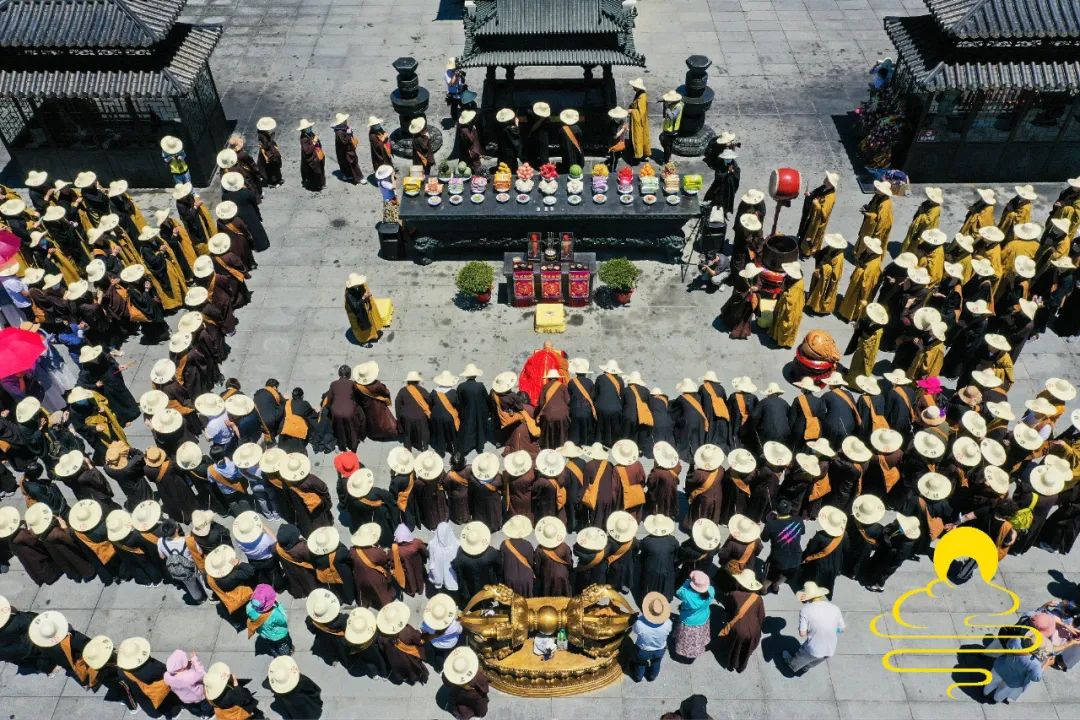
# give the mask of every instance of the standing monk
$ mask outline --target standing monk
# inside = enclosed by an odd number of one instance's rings
[[[470,167],[473,174],[478,174],[482,172],[482,148],[479,131],[475,125],[476,111],[472,110],[463,110],[459,117],[457,128],[456,151],[460,160]]]
[[[562,124],[560,136],[561,159],[563,172],[568,172],[572,165],[583,166],[585,157],[582,142],[582,134],[578,124],[580,116],[577,110],[567,109],[561,112],[559,117]]]
[[[922,232],[928,229],[938,228],[940,223],[941,207],[943,196],[942,188],[929,186],[924,189],[927,199],[919,206],[909,226],[901,245],[900,252],[914,252],[918,245]]]
[[[549,159],[549,134],[548,123],[551,113],[550,105],[545,102],[537,102],[532,105],[529,121],[529,125],[525,134],[525,157],[534,169],[538,169],[541,165],[547,163]]]
[[[1005,233],[1007,244],[1012,238],[1012,229],[1017,225],[1031,222],[1032,203],[1038,196],[1031,184],[1014,186],[1015,194],[1004,206],[997,226]]]
[[[802,317],[805,298],[802,272],[798,262],[789,262],[782,265],[783,269],[786,274],[785,289],[778,298],[775,306],[772,325],[770,329],[770,335],[779,346],[787,348],[793,347],[797,338]]]
[[[368,117],[368,130],[370,151],[373,168],[378,168],[384,165],[393,166],[393,157],[390,139],[382,124],[382,120],[373,116]]]
[[[883,248],[880,239],[863,236],[856,247],[854,256],[855,268],[852,274],[844,296],[837,312],[838,316],[847,322],[853,322],[859,319],[876,293],[881,275]]]
[[[847,245],[841,234],[828,232],[823,239],[824,246],[818,251],[808,299],[806,304],[809,311],[820,314],[831,314],[835,308],[839,282],[843,273],[844,255]]]
[[[977,188],[976,193],[978,198],[968,209],[963,223],[959,231],[960,234],[975,237],[981,228],[995,225],[994,218],[994,206],[996,202],[996,195],[992,189],[984,188]]]
[[[522,153],[522,140],[521,133],[516,112],[510,108],[502,108],[496,114],[496,120],[499,124],[497,143],[497,158],[498,162],[507,166],[512,172],[516,172]]]
[[[541,431],[540,444],[542,448],[558,448],[568,440],[570,427],[570,397],[559,370],[552,368],[547,371],[537,407],[537,417]]]
[[[827,228],[836,199],[836,187],[840,174],[826,170],[824,183],[805,194],[801,219],[797,234],[800,239],[800,254],[804,259],[816,254],[819,249]]]
[[[636,91],[634,97],[627,108],[630,122],[631,154],[635,162],[649,159],[651,155],[651,133],[648,115],[648,98],[642,77],[630,81],[629,85]]]
[[[325,186],[325,155],[320,140],[313,130],[314,123],[305,118],[300,121],[297,129],[300,133],[301,161],[301,182],[306,189],[317,192],[322,190]]]
[[[353,184],[357,184],[365,178],[359,165],[356,149],[358,141],[348,123],[349,113],[335,113],[332,129],[335,139],[335,151],[342,179]]]
[[[426,119],[422,116],[412,119],[407,129],[412,137],[412,156],[413,164],[421,166],[426,177],[430,170],[434,163],[434,153],[431,147],[431,138],[427,126]]]
[[[274,132],[277,126],[275,119],[271,117],[260,117],[256,124],[259,146],[259,153],[256,159],[259,172],[265,180],[267,186],[273,187],[284,183],[282,172],[282,160],[280,150],[274,138]]]
[[[875,195],[860,211],[863,215],[863,220],[858,234],[859,238],[868,236],[880,239],[883,245],[887,244],[893,223],[892,193],[891,186],[887,181],[874,180]]]

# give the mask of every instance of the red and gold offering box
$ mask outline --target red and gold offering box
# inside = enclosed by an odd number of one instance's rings
[[[588,269],[571,269],[569,272],[569,300],[568,304],[575,307],[581,307],[587,305],[590,301],[590,280],[591,274]]]
[[[512,302],[515,307],[527,307],[535,304],[536,296],[534,280],[534,274],[532,268],[522,268],[513,270],[512,298]]]
[[[543,302],[563,302],[562,289],[562,273],[560,267],[541,269],[541,298]]]

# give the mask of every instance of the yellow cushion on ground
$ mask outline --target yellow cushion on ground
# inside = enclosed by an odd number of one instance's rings
[[[392,321],[394,312],[394,304],[390,298],[375,298],[374,302],[379,315],[383,320],[385,325],[390,325]]]
[[[535,331],[541,333],[563,333],[566,329],[566,324],[564,308],[562,304],[549,303],[536,305],[535,326]]]

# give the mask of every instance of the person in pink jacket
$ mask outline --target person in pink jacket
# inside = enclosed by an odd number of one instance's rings
[[[205,670],[196,653],[190,653],[177,648],[167,659],[164,681],[176,696],[187,708],[191,713],[204,717],[209,717],[213,715],[212,709],[206,701],[205,692],[203,682]]]

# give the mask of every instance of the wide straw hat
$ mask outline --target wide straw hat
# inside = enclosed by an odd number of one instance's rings
[[[694,455],[694,462],[697,469],[708,471],[712,471],[718,469],[723,464],[725,457],[723,450],[718,446],[711,444],[704,444],[698,448]]]
[[[85,457],[81,451],[77,450],[72,450],[59,457],[55,466],[54,471],[57,476],[62,478],[71,477],[80,471],[84,466]]]
[[[231,417],[242,418],[250,414],[255,411],[254,401],[246,395],[240,393],[236,393],[225,400],[225,410]]]
[[[647,621],[655,625],[661,625],[669,619],[671,614],[670,604],[663,594],[655,591],[651,591],[643,598],[641,606],[642,614]]]
[[[595,442],[590,445],[583,448],[583,453],[586,458],[602,462],[609,460],[608,452],[601,443]]]
[[[195,408],[200,414],[211,418],[219,416],[225,412],[225,406],[224,401],[221,396],[215,393],[203,393],[196,397],[194,403]]]
[[[653,445],[653,454],[654,464],[659,467],[665,469],[673,469],[679,465],[680,459],[678,453],[672,445],[665,441],[659,441]]]
[[[872,453],[869,448],[865,445],[861,439],[855,436],[850,436],[841,441],[841,451],[851,462],[861,463],[869,461],[872,457]]]
[[[670,103],[675,103],[679,102],[684,98],[681,94],[674,90],[668,90],[663,94],[661,99],[665,102]]]
[[[411,609],[403,601],[392,601],[380,609],[377,614],[376,623],[379,632],[385,635],[395,635],[400,632],[408,625],[411,615]]]
[[[467,684],[475,678],[479,671],[479,659],[475,651],[467,646],[460,646],[451,651],[446,658],[443,665],[443,674],[447,681],[453,685],[462,686]]]
[[[367,547],[371,547],[377,544],[381,535],[381,527],[378,523],[372,522],[363,524],[351,536],[350,541],[352,546],[362,548]]]
[[[933,433],[922,430],[916,432],[913,438],[913,447],[919,455],[927,459],[934,460],[941,459],[944,455],[946,450],[946,446],[944,442],[940,437]]]
[[[197,310],[185,311],[180,317],[177,324],[177,331],[192,334],[203,326],[204,318],[201,312]]]
[[[294,659],[286,654],[273,659],[268,666],[267,675],[268,684],[273,692],[279,694],[289,693],[299,685],[300,673],[299,667]]]
[[[457,377],[448,371],[442,370],[434,376],[433,381],[437,386],[446,387],[451,387],[457,385],[458,381]]]
[[[108,637],[104,635],[97,635],[89,640],[82,650],[82,658],[91,669],[97,670],[101,670],[113,655],[114,647],[113,641]],[[0,625],[4,624],[0,621]]]
[[[939,205],[943,203],[943,193],[942,188],[933,186],[926,186],[924,189],[925,196],[932,202]]]
[[[920,477],[917,483],[918,492],[926,499],[934,501],[944,499],[950,495],[952,491],[952,485],[949,479],[945,476],[936,472],[927,472]]]
[[[337,618],[340,612],[340,601],[332,592],[324,588],[317,588],[308,595],[305,602],[305,609],[308,616],[315,621],[324,624]]]
[[[757,592],[763,587],[762,583],[758,580],[753,569],[747,567],[741,571],[732,575],[732,579],[741,587],[751,592]]]
[[[992,263],[988,260],[978,255],[972,259],[970,264],[974,274],[980,277],[991,278],[996,277],[997,272]]]
[[[476,116],[476,111],[466,109],[462,111],[459,116],[458,121],[459,125],[468,125],[472,123]]]
[[[1037,268],[1035,261],[1027,256],[1019,255],[1014,260],[1013,269],[1016,274],[1022,278],[1026,279],[1030,279],[1035,276]]]
[[[86,278],[89,283],[96,283],[104,277],[106,273],[106,267],[103,261],[99,257],[89,262],[85,267]]]
[[[1038,223],[1032,222],[1019,223],[1013,227],[1013,231],[1014,235],[1017,239],[1029,241],[1033,240],[1037,240],[1043,235],[1043,226]]]
[[[633,89],[641,91],[645,91],[646,87],[644,83],[643,78],[639,77],[629,81],[628,83]]]
[[[718,548],[722,540],[720,528],[716,523],[707,518],[698,518],[691,527],[690,535],[696,546],[702,550],[708,552]]]
[[[213,255],[221,255],[229,251],[231,246],[231,239],[226,233],[217,233],[210,238],[208,242],[208,248]]]
[[[132,525],[136,531],[143,532],[149,532],[160,522],[162,515],[162,505],[157,501],[152,499],[148,499],[137,504],[131,512]]]
[[[263,116],[258,119],[256,125],[256,129],[265,132],[273,132],[277,126],[277,122],[273,117]]]
[[[497,393],[506,393],[511,391],[517,383],[517,377],[513,372],[505,371],[496,375],[492,381],[492,390]]]
[[[807,448],[811,450],[816,454],[822,457],[830,458],[835,457],[836,453],[827,438],[822,437],[806,443]]]
[[[741,514],[733,514],[727,524],[731,537],[742,543],[750,543],[755,541],[761,536],[761,527],[753,520]]]
[[[566,467],[566,458],[559,451],[551,449],[545,449],[540,451],[536,457],[535,464],[536,469],[539,474],[545,477],[552,478],[557,478],[562,474]]]
[[[833,249],[839,250],[843,250],[847,248],[847,242],[840,233],[826,233],[823,238],[824,245]]]
[[[1061,470],[1055,466],[1044,464],[1032,469],[1029,478],[1029,482],[1033,490],[1040,495],[1045,496],[1058,495],[1064,488],[1065,484],[1071,477],[1071,473]]]
[[[994,190],[989,188],[977,188],[975,191],[981,201],[989,205],[993,205],[996,204],[996,194]]]
[[[985,463],[992,466],[1003,466],[1007,459],[1007,454],[1005,448],[999,441],[989,438],[983,438],[979,444],[979,448]]]
[[[1057,407],[1044,397],[1040,396],[1034,399],[1025,401],[1024,405],[1033,414],[1046,417],[1052,416],[1057,413]]]
[[[439,631],[447,629],[456,619],[458,614],[458,607],[450,595],[443,593],[438,593],[429,599],[422,613],[423,623],[432,629]]]
[[[359,499],[366,497],[373,487],[375,480],[373,472],[367,468],[360,468],[351,474],[348,478],[346,486],[347,492],[351,497]]]
[[[834,537],[840,537],[844,533],[847,523],[847,515],[840,509],[830,505],[824,505],[820,510],[817,519],[823,530],[828,534]]]
[[[938,247],[944,245],[948,238],[944,231],[943,231],[938,228],[929,228],[920,233],[920,242],[934,247]]]
[[[225,663],[220,661],[211,664],[204,675],[203,680],[205,695],[208,700],[215,700],[223,693],[230,682],[232,678],[232,672],[229,666]]]
[[[901,252],[893,261],[897,266],[906,270],[909,270],[916,267],[918,262],[918,258],[913,252]]]
[[[227,191],[234,192],[241,190],[245,184],[243,175],[238,172],[231,171],[225,173],[221,179],[222,188]],[[222,207],[218,205],[218,211]]]
[[[646,517],[643,522],[643,526],[649,535],[660,537],[673,534],[675,530],[675,521],[671,518],[665,515],[659,514],[653,514]]]
[[[816,478],[822,476],[822,468],[821,463],[818,457],[814,455],[800,452],[795,454],[795,462],[801,471],[812,478]]]
[[[941,321],[941,315],[937,309],[930,307],[923,307],[915,311],[913,315],[913,323],[916,328],[920,330],[927,330],[933,325]]]
[[[151,648],[150,642],[145,637],[131,637],[122,641],[117,648],[117,665],[123,670],[134,670],[141,666],[150,658]]]
[[[536,540],[539,545],[544,548],[553,549],[562,544],[565,540],[567,532],[565,525],[560,519],[552,516],[546,516],[537,521],[534,531]]]
[[[888,323],[889,317],[887,310],[884,306],[876,302],[872,302],[867,305],[865,309],[866,316],[875,323],[881,325],[885,325]]]
[[[263,526],[261,517],[256,511],[246,511],[239,514],[234,520],[232,526],[232,535],[239,542],[243,544],[248,544],[256,541],[263,533]]]
[[[920,524],[918,518],[897,513],[896,520],[905,536],[910,540],[917,540],[921,534]]]
[[[227,170],[235,166],[239,160],[236,152],[229,147],[218,152],[216,156],[216,163],[219,168],[223,170]]]
[[[690,572],[689,579],[690,588],[697,592],[703,594],[707,592],[710,586],[710,577],[704,572],[699,570],[695,570]]]
[[[569,459],[578,458],[582,457],[583,453],[582,449],[572,442],[568,440],[561,446],[557,450],[562,457]]]
[[[15,418],[18,423],[27,423],[38,415],[41,410],[41,403],[35,396],[26,396],[17,403],[15,410]]]
[[[15,534],[18,531],[20,523],[20,514],[18,509],[12,506],[0,506],[0,540],[8,538]]]
[[[867,395],[876,396],[881,394],[881,388],[876,378],[868,375],[857,375],[854,382],[857,388]]]
[[[739,216],[739,224],[746,230],[753,233],[761,230],[762,226],[760,218],[756,215],[752,213],[745,213]],[[755,266],[747,266],[750,267],[757,267]]]
[[[288,482],[294,483],[302,481],[309,476],[311,468],[311,461],[302,453],[293,452],[288,454],[287,458],[282,462],[278,470],[280,477]]]
[[[502,532],[505,538],[512,539],[522,539],[528,537],[533,531],[533,525],[531,520],[525,515],[515,515],[506,520],[502,527]]]
[[[965,275],[965,269],[962,263],[956,263],[945,261],[943,264],[945,274],[958,281],[963,282]]]
[[[863,236],[862,241],[863,245],[875,255],[881,256],[884,252],[883,243],[879,238],[868,236]]]
[[[1044,440],[1037,430],[1027,425],[1022,423],[1015,426],[1013,432],[1013,438],[1020,447],[1030,452],[1038,451],[1044,445]]]
[[[610,359],[599,365],[599,368],[602,372],[617,375],[622,375],[623,373],[617,361],[613,359]]]
[[[886,428],[875,430],[871,433],[871,446],[880,453],[891,453],[899,450],[903,443],[903,438],[901,434],[894,430]]]
[[[732,387],[734,391],[755,394],[758,389],[749,376],[739,376],[732,379]]]
[[[341,545],[341,539],[338,531],[336,527],[320,527],[312,531],[308,537],[308,546],[310,550],[314,555],[325,556],[336,550]]]
[[[788,277],[797,280],[802,278],[803,276],[802,270],[800,265],[796,260],[791,262],[786,262],[781,265],[782,269]]]
[[[134,527],[130,513],[122,509],[116,509],[107,514],[105,522],[108,539],[115,543],[123,541],[132,531]]]
[[[616,465],[625,466],[631,465],[638,461],[640,454],[638,447],[632,440],[626,439],[620,439],[615,442],[611,449],[611,455],[612,459]]]
[[[349,612],[345,630],[345,638],[351,645],[364,645],[373,638],[377,628],[375,612],[367,608],[359,607],[353,609]]]
[[[533,114],[540,118],[546,118],[550,117],[551,113],[550,105],[546,102],[538,101],[533,104],[531,109],[532,109]]]
[[[884,503],[879,497],[869,494],[864,494],[856,497],[852,505],[852,515],[859,522],[865,525],[877,523],[884,517],[886,510]]]
[[[970,437],[964,436],[956,438],[952,446],[952,454],[954,459],[962,465],[969,468],[978,466],[982,461],[982,457],[978,445],[975,440]]]
[[[974,370],[971,374],[972,380],[980,387],[986,389],[993,389],[1001,386],[1004,382],[989,369]]]
[[[58,611],[52,610],[47,610],[40,613],[32,620],[28,630],[28,634],[31,641],[36,647],[49,648],[58,645],[69,633],[69,625],[64,615]]]
[[[776,395],[782,395],[784,391],[777,382],[769,382],[761,393],[765,396]]]
[[[586,550],[597,551],[603,550],[606,546],[608,537],[606,532],[602,528],[589,526],[577,532],[576,543]]]
[[[775,441],[765,441],[763,448],[763,455],[767,463],[776,467],[787,467],[792,461],[792,452],[787,446]]]
[[[765,193],[759,189],[751,188],[745,192],[741,198],[741,201],[751,205],[755,205],[762,202],[765,198]]]
[[[192,534],[201,537],[205,537],[211,528],[214,518],[214,512],[207,510],[196,510],[192,512],[191,528]]]
[[[873,180],[873,186],[876,192],[885,196],[892,196],[893,192],[889,182],[882,180]]]
[[[511,453],[505,457],[503,463],[505,473],[513,477],[520,477],[526,474],[532,467],[532,459],[526,450],[520,450]]]
[[[203,461],[204,457],[201,450],[197,444],[191,441],[187,441],[182,444],[178,448],[175,456],[177,464],[181,469],[192,470],[199,466]]]
[[[617,120],[625,120],[628,116],[628,112],[625,108],[621,107],[614,107],[608,111],[608,115],[610,119]]]
[[[460,544],[463,551],[470,555],[476,556],[481,554],[491,545],[491,533],[484,523],[477,521],[473,521],[465,525],[462,529],[460,535]]]
[[[414,461],[414,470],[416,474],[421,480],[430,481],[437,479],[443,474],[444,464],[442,457],[432,450],[428,449],[419,454]]]
[[[500,460],[498,456],[490,452],[483,452],[474,457],[470,465],[470,468],[474,477],[481,482],[485,482],[493,480],[498,474],[500,470]]]
[[[80,190],[85,189],[97,183],[97,177],[95,173],[91,171],[85,171],[77,174],[73,182],[74,186]]]
[[[579,123],[580,117],[578,111],[571,109],[566,109],[559,113],[560,121],[567,125],[573,125]]]
[[[1072,401],[1077,395],[1077,391],[1074,385],[1068,381],[1064,379],[1056,377],[1046,379],[1044,387],[1047,392],[1052,396],[1063,403]]]
[[[124,268],[120,271],[119,276],[122,281],[129,284],[135,283],[141,280],[145,275],[146,270],[144,265],[140,264],[136,265],[131,265]]]
[[[983,468],[983,482],[994,491],[997,495],[1004,495],[1008,493],[1010,485],[1010,479],[1009,475],[1006,471],[999,467],[991,465]]]
[[[150,422],[152,430],[161,435],[170,435],[180,430],[183,423],[183,417],[176,409],[167,407],[154,413]]]
[[[741,475],[748,475],[756,469],[757,465],[757,461],[751,452],[743,448],[735,448],[727,456],[728,465],[730,470]]]
[[[699,385],[690,378],[683,378],[680,382],[676,384],[675,389],[678,392],[682,394],[693,394],[697,393],[699,389]]]
[[[223,578],[230,573],[239,561],[236,551],[232,546],[226,545],[220,545],[212,550],[207,555],[205,559],[205,569],[206,573],[210,578],[217,579]]]
[[[634,539],[638,528],[638,522],[633,516],[626,512],[619,510],[612,513],[608,518],[605,525],[608,535],[618,542],[623,543],[629,542]]]
[[[807,581],[801,590],[795,593],[799,602],[807,602],[811,600],[828,596],[830,591],[826,588],[820,586],[815,582],[811,581]]]
[[[68,522],[75,531],[84,533],[90,531],[100,523],[103,515],[102,506],[96,501],[92,499],[84,499],[76,502],[71,508],[68,515]]]

